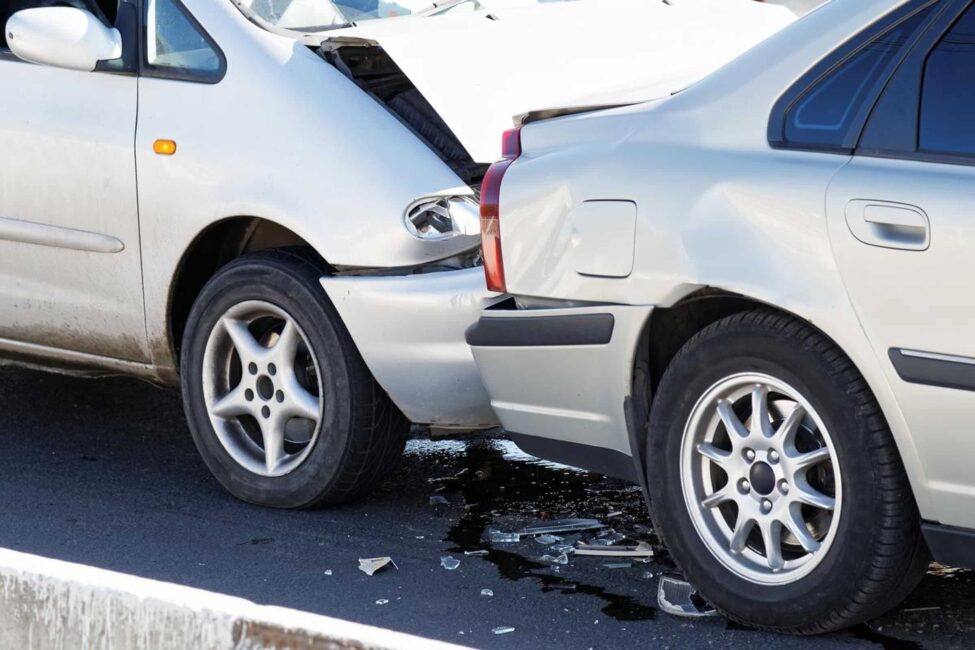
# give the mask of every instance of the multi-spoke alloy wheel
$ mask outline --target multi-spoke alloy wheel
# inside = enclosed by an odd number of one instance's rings
[[[211,472],[229,492],[250,503],[282,508],[308,508],[347,502],[374,488],[399,462],[410,426],[373,377],[319,281],[325,270],[310,250],[288,248],[249,254],[221,268],[198,295],[189,316],[183,338],[180,373],[186,414],[194,442]]]
[[[816,634],[843,628],[879,615],[902,600],[923,576],[928,557],[907,478],[881,409],[857,368],[835,343],[804,322],[766,309],[732,315],[700,329],[674,356],[652,394],[646,455],[649,502],[655,527],[675,562],[702,596],[728,617],[750,626],[797,634]]]
[[[248,301],[234,306],[223,315],[209,337],[204,357],[203,380],[204,395],[214,430],[225,449],[239,464],[256,474],[267,476],[279,476],[290,472],[306,458],[318,437],[323,407],[319,379],[321,375],[313,350],[301,329],[284,310],[268,302]]]
[[[834,537],[842,501],[841,480],[833,461],[835,454],[828,431],[809,402],[792,387],[768,375],[745,373],[724,378],[711,387],[694,407],[685,431],[682,449],[682,483],[687,506],[698,531],[712,553],[730,569],[745,578],[760,583],[781,583],[797,580],[813,569],[827,552]]]

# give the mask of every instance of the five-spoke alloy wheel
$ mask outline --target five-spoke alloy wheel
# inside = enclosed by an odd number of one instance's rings
[[[647,479],[654,525],[679,567],[707,600],[732,619],[754,627],[795,634],[821,633],[846,627],[879,615],[900,602],[916,586],[928,563],[928,553],[921,536],[918,511],[889,428],[870,389],[851,361],[825,335],[799,320],[767,309],[738,313],[713,323],[692,337],[670,362],[652,397],[647,440]]]
[[[180,371],[185,409],[194,441],[209,469],[228,491],[247,502],[282,508],[308,508],[349,501],[376,486],[400,459],[410,425],[371,375],[319,280],[325,271],[306,250],[278,249],[244,256],[221,269],[203,289],[193,305],[184,335]]]

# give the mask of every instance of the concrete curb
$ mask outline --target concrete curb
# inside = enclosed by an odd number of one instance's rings
[[[69,650],[94,648],[141,649],[227,649],[254,650],[266,648],[303,650],[392,649],[457,650],[458,646],[286,608],[258,605],[248,600],[23,553],[0,548],[0,648],[22,648],[36,650]]]

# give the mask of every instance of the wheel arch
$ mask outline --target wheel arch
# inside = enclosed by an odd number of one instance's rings
[[[183,332],[192,306],[201,290],[220,268],[245,254],[262,250],[287,247],[299,247],[307,250],[320,265],[324,274],[331,271],[329,264],[303,236],[272,220],[254,216],[233,216],[211,223],[197,234],[185,249],[173,274],[168,294],[166,316],[167,333],[169,340],[168,351],[174,362],[173,367],[177,368]]]
[[[856,368],[877,400],[892,432],[895,444],[908,475],[914,495],[923,514],[932,512],[926,487],[927,482],[920,458],[893,392],[879,366],[869,364],[879,363],[864,336],[865,348],[855,355],[827,329],[800,314],[764,300],[716,287],[695,288],[668,307],[655,308],[646,323],[635,353],[633,368],[633,388],[628,406],[628,420],[632,422],[630,435],[633,456],[643,468],[647,467],[647,437],[649,433],[649,421],[659,383],[676,355],[693,336],[710,325],[728,316],[755,309],[771,310],[802,322],[818,331],[838,347]]]

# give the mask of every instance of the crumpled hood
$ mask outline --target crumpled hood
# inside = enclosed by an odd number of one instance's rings
[[[695,82],[796,19],[789,9],[748,0],[578,0],[574,2],[528,3],[484,11],[456,11],[440,16],[412,16],[364,23],[355,27],[330,32],[325,42],[353,37],[378,42],[434,108],[476,162],[492,162],[500,156],[500,133],[511,126],[514,115],[554,107],[630,103],[661,97]]]

